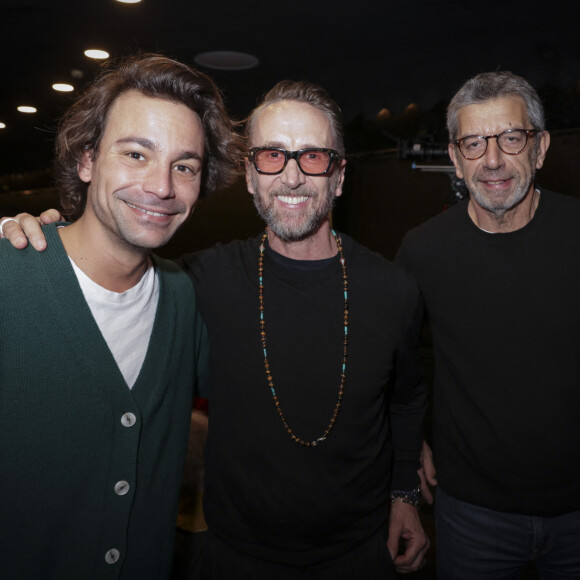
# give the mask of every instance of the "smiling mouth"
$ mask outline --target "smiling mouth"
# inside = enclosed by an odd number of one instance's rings
[[[278,199],[284,203],[292,205],[297,205],[306,201],[309,199],[309,196],[286,196],[280,195],[279,194]]]
[[[154,212],[152,211],[143,209],[128,202],[125,202],[128,206],[141,212],[145,214],[157,217],[166,217],[170,214]]]

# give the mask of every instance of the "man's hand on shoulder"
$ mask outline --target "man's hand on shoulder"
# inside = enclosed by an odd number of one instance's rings
[[[0,218],[0,224],[2,224],[2,229],[3,237],[6,237],[15,248],[19,249],[23,249],[27,246],[29,241],[36,250],[41,251],[46,249],[46,240],[42,230],[41,226],[62,220],[61,214],[55,209],[49,209],[36,217],[26,213],[19,214],[13,218]]]

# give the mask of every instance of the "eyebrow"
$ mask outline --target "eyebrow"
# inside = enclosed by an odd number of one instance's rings
[[[127,144],[134,143],[139,145],[142,147],[151,151],[155,151],[159,150],[157,143],[153,140],[139,137],[129,136],[130,137],[123,138],[116,141],[117,144]],[[197,159],[195,160],[203,161],[202,156],[198,152],[192,151],[184,151],[176,156],[176,160]]]
[[[279,149],[290,150],[292,149],[286,149],[286,146],[282,142],[278,141],[269,141],[260,146],[265,147],[274,148]],[[319,145],[309,144],[305,144],[301,146],[297,150],[313,149],[326,148]]]

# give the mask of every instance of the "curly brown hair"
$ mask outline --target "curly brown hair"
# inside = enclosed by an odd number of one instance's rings
[[[85,209],[88,185],[79,178],[77,170],[84,154],[89,151],[96,157],[112,104],[123,92],[135,90],[146,96],[164,99],[186,105],[200,117],[205,134],[205,150],[201,194],[207,194],[229,184],[241,173],[243,153],[243,139],[235,130],[235,125],[228,115],[219,89],[208,76],[184,64],[158,54],[144,54],[130,57],[106,64],[95,80],[61,118],[56,142],[55,180],[59,189],[62,212],[71,221],[78,219]]]

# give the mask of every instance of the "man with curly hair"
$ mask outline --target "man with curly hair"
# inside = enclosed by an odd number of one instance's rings
[[[237,172],[239,144],[217,88],[207,76],[173,60],[155,54],[129,58],[105,70],[63,117],[57,139],[57,176],[63,209],[73,223],[46,226],[47,250],[14,252],[5,239],[0,242],[0,336],[0,415],[0,578],[72,580],[83,578],[157,579],[170,577],[178,498],[196,376],[203,374],[207,340],[190,279],[174,264],[153,256],[150,251],[165,244],[188,219],[201,192],[223,185]]]

